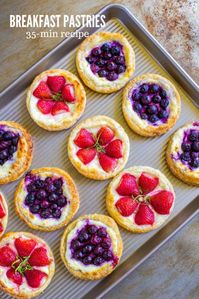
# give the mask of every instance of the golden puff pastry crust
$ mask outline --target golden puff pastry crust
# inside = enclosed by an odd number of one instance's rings
[[[113,177],[121,171],[124,167],[127,162],[129,154],[130,147],[129,140],[128,136],[124,130],[121,125],[114,120],[104,115],[98,115],[84,120],[73,129],[69,137],[68,144],[68,156],[71,162],[76,169],[83,175],[91,179],[100,180],[104,180]],[[113,162],[117,165],[112,170],[108,167],[106,170],[106,162],[103,169],[101,166],[99,156],[101,153],[99,148],[96,149],[96,156],[89,163],[85,164],[82,161],[77,155],[78,151],[82,149],[74,143],[75,139],[79,136],[81,130],[85,129],[94,137],[95,141],[98,140],[97,135],[100,129],[107,128],[113,132],[114,137],[109,143],[104,146],[105,150],[102,155],[106,154],[106,147],[117,139],[122,143],[122,147],[121,152],[122,157],[117,159],[113,158],[114,154],[108,157],[109,158],[114,160],[117,162]],[[107,163],[112,163],[112,160]],[[102,162],[103,164],[104,159],[103,157]]]
[[[78,210],[80,201],[78,192],[75,183],[69,174],[61,169],[57,168],[43,167],[45,168],[41,168],[32,170],[27,175],[19,184],[16,190],[14,198],[15,206],[15,210],[20,219],[24,221],[27,225],[33,229],[49,232],[59,229],[67,224],[71,220]],[[61,188],[62,190],[62,194],[56,196],[53,202],[49,200],[49,195],[48,198],[40,199],[40,210],[35,214],[30,211],[30,204],[29,206],[25,204],[25,199],[28,193],[26,186],[26,180],[30,180],[27,176],[32,176],[39,179],[43,181],[48,178],[54,179],[48,184],[52,184],[57,180],[61,179],[63,183]],[[51,207],[54,204],[58,205],[58,209],[61,210],[61,215],[52,217],[51,212],[49,217],[42,216],[42,219],[40,216],[40,211],[47,209],[48,212]],[[57,203],[63,195],[65,197],[66,203],[64,206]],[[47,200],[47,207],[43,208],[42,201],[46,203]],[[45,191],[45,186],[39,189],[41,192]],[[56,188],[51,194],[57,194]],[[34,199],[37,200],[37,198]]]
[[[4,246],[5,244],[9,246],[16,254],[17,252],[16,248],[14,245],[14,241],[18,238],[22,238],[34,240],[37,244],[35,248],[40,246],[44,247],[47,251],[47,255],[50,262],[50,264],[46,266],[38,266],[34,268],[47,274],[45,281],[41,281],[41,285],[37,288],[33,288],[28,285],[24,276],[23,277],[23,283],[19,286],[6,277],[6,271],[10,268],[1,266],[0,267],[1,272],[0,277],[0,289],[4,292],[10,295],[15,298],[20,299],[29,299],[37,296],[44,292],[50,283],[54,275],[55,271],[55,262],[53,254],[50,248],[46,242],[40,238],[31,233],[25,232],[9,232],[4,235],[0,240],[0,248]]]
[[[80,279],[89,280],[95,280],[100,279],[110,274],[118,263],[121,257],[123,249],[123,244],[121,236],[117,225],[114,220],[110,217],[104,215],[96,214],[86,215],[80,217],[69,225],[66,229],[63,235],[61,240],[60,251],[61,257],[66,267],[71,274]],[[86,265],[72,258],[70,251],[70,244],[71,240],[77,232],[78,229],[84,227],[85,223],[87,225],[93,225],[97,227],[101,227],[105,228],[111,240],[112,245],[111,246],[112,253],[114,257],[114,261],[106,261],[96,267],[94,264]]]
[[[166,152],[166,157],[168,165],[173,174],[178,178],[184,182],[191,185],[199,186],[199,151],[194,150],[194,146],[198,146],[199,140],[199,122],[195,121],[195,122],[188,123],[183,126],[176,131],[170,138],[168,144]],[[197,132],[197,137],[192,139],[194,140],[189,140],[189,136],[192,131]],[[183,143],[185,143],[185,148],[187,143],[187,149],[183,150]],[[185,154],[185,159],[181,159]],[[187,156],[188,156],[188,161],[185,160]]]
[[[37,76],[36,76],[27,92],[26,105],[31,117],[40,127],[49,131],[57,131],[69,128],[80,118],[84,111],[86,104],[86,94],[83,86],[79,80],[75,75],[68,71],[60,69],[54,69],[48,70],[43,72]],[[74,89],[75,98],[75,102],[71,102],[65,101],[67,104],[70,110],[69,112],[64,111],[63,113],[55,115],[49,114],[44,114],[39,110],[37,106],[38,98],[33,95],[34,90],[38,87],[39,83],[42,81],[46,82],[48,76],[62,76],[66,79],[66,84],[72,84]]]
[[[33,152],[32,154],[33,149],[33,145],[31,136],[27,130],[19,124],[15,122],[11,121],[0,121],[0,128],[3,128],[3,131],[8,131],[13,133],[19,135],[19,140],[17,146],[17,151],[14,152],[11,158],[12,159],[7,160],[3,165],[0,165],[0,184],[5,184],[16,180],[22,176],[29,168],[31,164],[32,160]],[[11,142],[9,139],[7,142]]]
[[[8,208],[6,200],[2,193],[0,191],[0,237],[4,234],[7,226],[8,218]]]
[[[130,128],[138,134],[147,137],[151,137],[163,134],[173,127],[178,119],[181,111],[181,103],[180,96],[177,90],[173,84],[167,79],[157,74],[148,73],[143,75],[138,76],[128,83],[123,92],[122,110],[125,118]],[[165,118],[161,116],[159,117],[160,110],[156,116],[158,115],[158,120],[154,124],[146,119],[140,117],[140,115],[136,112],[134,110],[132,106],[133,104],[131,99],[133,91],[141,85],[146,83],[150,85],[155,84],[164,90],[167,94],[169,101],[169,107],[164,109],[168,109],[168,117]],[[156,102],[156,106],[161,110],[161,105]],[[150,117],[150,113],[148,116]]]
[[[173,187],[164,174],[158,170],[147,166],[134,166],[123,171],[112,180],[108,187],[106,197],[106,206],[109,214],[118,224],[127,230],[136,233],[145,233],[155,229],[162,225],[167,220],[173,209],[175,200],[175,195]],[[158,211],[152,203],[152,199],[155,194],[157,200],[157,193],[159,201],[161,193],[162,201],[158,206]],[[170,204],[168,210],[160,210],[162,202],[167,200],[166,196],[169,197]],[[136,187],[129,191],[128,187],[134,183],[136,181]],[[124,199],[124,198],[128,200],[123,201],[123,206],[118,205],[120,199]],[[129,207],[126,204],[130,205],[129,200],[133,202],[135,206]],[[128,181],[126,182],[127,192],[125,189],[125,181],[122,182],[122,179]],[[143,173],[144,174],[144,179],[142,175],[142,183],[139,179]],[[146,184],[150,184],[150,186],[146,186]],[[147,210],[149,206],[150,211]],[[141,210],[139,210],[142,204]],[[146,212],[146,218],[144,217]]]
[[[103,32],[99,32],[94,34],[93,34],[85,39],[81,44],[77,52],[76,59],[76,63],[78,72],[81,78],[85,84],[91,89],[97,92],[102,93],[110,93],[115,92],[122,88],[129,80],[133,74],[135,69],[135,56],[134,51],[128,41],[123,35],[119,33]],[[114,81],[110,81],[105,78],[100,77],[92,72],[90,68],[90,65],[86,59],[86,58],[90,53],[92,49],[103,44],[109,42],[117,42],[124,47],[122,49],[125,57],[126,69],[123,73],[119,74],[118,78]]]

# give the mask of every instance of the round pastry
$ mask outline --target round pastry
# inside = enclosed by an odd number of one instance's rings
[[[4,233],[5,231],[7,226],[8,216],[8,210],[7,203],[2,193],[0,191],[0,238]]]
[[[76,58],[76,63],[79,74],[81,78],[88,87],[95,91],[102,93],[111,93],[116,91],[122,88],[128,81],[132,75],[135,69],[135,55],[133,50],[131,46],[127,40],[123,35],[118,33],[102,32],[98,32],[88,37],[83,41],[78,50]]]
[[[133,130],[138,134],[145,136],[154,136],[163,134],[174,126],[176,122],[179,117],[181,109],[181,103],[180,96],[174,85],[167,79],[159,75],[155,74],[145,74],[137,77],[130,82],[125,88],[123,94],[123,100],[122,107],[124,116],[129,126]]]
[[[23,232],[9,232],[2,237],[0,241],[0,289],[16,298],[28,299],[37,296],[47,288],[50,283],[55,271],[55,264],[52,252],[46,242],[31,233]]]
[[[25,177],[18,186],[15,193],[15,209],[20,218],[29,226],[34,229],[45,231],[52,231],[60,228],[66,225],[70,221],[77,211],[79,207],[79,196],[74,181],[69,175],[69,174],[62,170],[57,168],[39,168],[27,173]]]
[[[189,123],[185,125],[176,131],[171,137],[169,141],[166,153],[167,162],[173,174],[181,180],[189,184],[199,186],[199,121],[194,121],[196,122]]]
[[[80,217],[69,225],[66,229],[61,240],[60,253],[63,261],[68,271],[76,277],[82,279],[91,280],[100,279],[111,273],[119,262],[121,255],[122,255],[123,245],[119,230],[114,220],[108,216],[96,214],[91,215],[87,215]]]
[[[30,87],[27,94],[27,98],[26,102],[28,110],[32,119],[41,127],[47,130],[52,131],[56,131],[66,129],[70,127],[80,118],[84,111],[86,103],[86,96],[85,91],[83,86],[75,75],[67,71],[59,69],[54,69],[52,70],[48,70],[43,72],[35,78]]]
[[[73,165],[80,173],[89,178],[99,180],[104,180],[114,176],[122,170],[128,159],[130,146],[128,137],[124,130],[117,122],[110,118],[103,115],[99,115],[87,119],[83,121],[73,129],[70,135],[68,145],[68,156]]]
[[[106,204],[109,214],[116,220],[119,225],[132,232],[137,233],[144,233],[157,228],[165,222],[173,210],[175,196],[173,188],[171,184],[165,176],[158,170],[144,166],[136,166],[125,170],[112,180],[108,187],[106,199]]]
[[[0,121],[0,184],[5,184],[16,180],[24,174],[29,168],[31,164],[32,160],[32,139],[30,135],[27,130],[17,123],[9,121]]]

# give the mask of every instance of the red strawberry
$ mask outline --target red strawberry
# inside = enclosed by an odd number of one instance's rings
[[[42,280],[45,277],[47,277],[47,274],[41,271],[36,269],[31,269],[33,270],[26,270],[24,274],[27,280],[29,286],[33,288],[37,288],[40,287]]]
[[[71,111],[70,110],[67,104],[63,102],[58,101],[58,102],[55,103],[53,107],[51,112],[53,116],[61,113],[67,112]]]
[[[11,280],[16,284],[19,285],[21,285],[23,281],[22,275],[18,272],[16,271],[12,268],[10,268],[6,273],[7,277]]]
[[[4,228],[3,230],[3,226],[1,222],[0,225],[0,233],[3,232]]]
[[[78,134],[74,141],[74,142],[78,147],[83,148],[87,148],[93,146],[95,144],[95,140],[93,136],[89,131],[85,129],[81,129]]]
[[[82,162],[83,163],[86,165],[88,164],[95,158],[96,154],[96,150],[95,148],[91,148],[89,149],[82,149],[78,150],[77,155],[78,157]]]
[[[0,218],[3,218],[6,214],[1,204],[0,205]]]
[[[144,193],[146,194],[152,191],[156,188],[159,183],[159,178],[150,176],[149,174],[143,172],[139,178],[139,185],[141,188],[143,192]]]
[[[100,129],[97,134],[97,137],[99,137],[99,141],[100,145],[105,145],[109,143],[114,137],[114,132],[112,131],[113,130],[107,127],[104,127],[100,128]]]
[[[33,95],[38,98],[49,98],[53,95],[52,94],[48,86],[45,82],[41,81],[37,87],[33,92]]]
[[[51,100],[40,100],[37,102],[37,106],[40,111],[44,114],[48,114],[52,112],[51,111],[53,107],[55,104],[55,102]]]
[[[62,95],[63,99],[69,102],[74,103],[75,101],[75,93],[74,86],[72,84],[68,84],[64,86],[62,90]]]
[[[47,83],[50,88],[53,92],[60,92],[63,87],[65,83],[65,78],[62,76],[48,76],[47,81]]]
[[[42,247],[39,247],[35,249],[31,255],[28,261],[31,266],[46,266],[50,264],[50,261],[47,254],[47,250],[46,249]]]
[[[100,152],[99,155],[99,162],[104,171],[108,172],[112,171],[116,168],[117,164],[117,160],[114,158],[109,157],[105,154]]]
[[[122,141],[118,139],[116,139],[112,141],[106,146],[105,150],[107,155],[111,157],[116,158],[118,159],[122,157]]]
[[[7,245],[6,245],[0,248],[0,266],[2,266],[6,267],[7,266],[11,266],[12,264],[16,259],[16,253]]]
[[[15,239],[15,243],[14,243],[19,255],[19,256],[24,257],[25,257],[29,256],[35,247],[36,245],[37,244],[35,240],[31,239],[27,239],[20,237]]]
[[[150,207],[147,204],[141,203],[136,214],[134,219],[136,224],[139,225],[151,225],[153,224],[155,220],[154,213]]]
[[[116,207],[122,216],[130,216],[135,210],[138,205],[138,202],[134,199],[130,197],[124,197],[122,198],[121,198],[117,201],[115,205],[116,205]]]
[[[139,189],[137,185],[136,178],[136,177],[130,174],[127,173],[123,175],[120,181],[119,185],[116,189],[116,190],[119,195],[126,196],[138,196],[139,194]]]
[[[172,192],[164,190],[162,190],[155,193],[155,194],[150,196],[150,202],[154,209],[158,214],[163,214],[161,215],[169,214],[174,201],[174,197]]]

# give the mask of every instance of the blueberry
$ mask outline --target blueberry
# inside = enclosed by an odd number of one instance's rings
[[[133,106],[134,110],[134,111],[139,112],[142,110],[142,105],[141,104],[136,102],[136,104],[135,102]]]
[[[65,196],[63,195],[62,195],[58,198],[57,203],[57,204],[59,207],[63,207],[67,204],[67,200]]]
[[[46,210],[42,210],[40,213],[41,218],[42,218],[46,219],[51,217],[51,214],[49,209],[44,209]]]
[[[27,191],[30,192],[36,191],[36,185],[35,187],[34,183],[30,183],[27,187]]]
[[[7,150],[4,150],[0,152],[0,159],[3,160],[8,157],[8,153]]]
[[[140,92],[143,93],[149,92],[148,91],[149,88],[147,84],[142,84],[140,88]]]
[[[63,182],[62,178],[58,178],[60,179],[56,179],[53,184],[55,184],[53,185],[57,188],[55,189],[60,189],[62,187],[63,183]]]
[[[54,218],[59,219],[61,216],[61,210],[59,209],[55,209],[57,210],[53,210],[52,215]]]
[[[97,232],[97,235],[100,237],[106,237],[107,233],[105,228],[103,227],[101,228],[99,228]]]
[[[148,119],[148,115],[145,113],[141,113],[140,116],[142,119],[147,120]]]
[[[155,84],[154,84],[150,87],[150,91],[153,93],[157,93],[159,90],[159,86]]]
[[[191,131],[191,133],[189,135],[188,139],[191,141],[197,141],[198,139],[198,135],[199,135],[197,131]]]
[[[181,154],[180,158],[185,161],[190,162],[191,160],[190,153],[189,152],[185,152]]]
[[[120,54],[120,48],[117,46],[113,46],[111,49],[111,51],[112,55],[116,56]]]
[[[34,214],[39,212],[40,208],[41,207],[37,204],[34,204],[30,206],[30,212]]]
[[[160,105],[162,108],[166,108],[169,104],[169,100],[165,98],[166,99],[162,99],[160,103]]]
[[[106,60],[108,60],[112,58],[112,54],[110,52],[106,52],[103,54],[103,58]]]
[[[8,150],[9,154],[11,154],[11,155],[17,151],[17,147],[13,145],[11,145]]]
[[[51,203],[55,202],[56,200],[57,202],[58,196],[54,193],[53,193],[48,197],[48,201]]]
[[[189,152],[191,149],[191,144],[184,142],[183,142],[181,146],[182,150],[185,152]]]
[[[43,199],[47,196],[47,195],[46,191],[41,189],[41,190],[38,191],[36,195],[37,199],[40,199],[38,200]]]
[[[154,95],[152,100],[153,100],[154,103],[160,103],[161,101],[161,97],[158,95]]]
[[[108,52],[110,48],[110,45],[108,43],[104,43],[101,47],[101,50],[104,52]]]
[[[97,227],[94,225],[90,225],[87,230],[89,234],[90,233],[92,235],[96,233],[97,231]]]
[[[0,130],[0,139],[3,137],[4,131]]]
[[[107,75],[107,71],[103,69],[101,70],[99,70],[98,73],[99,77],[106,77]]]
[[[89,235],[85,232],[81,232],[78,237],[78,239],[81,243],[87,241],[89,239]]]
[[[93,250],[93,246],[88,244],[82,249],[82,251],[84,254],[89,253]]]
[[[107,252],[106,250],[103,254],[103,258],[107,261],[110,261],[111,260],[113,256],[111,251],[109,249]]]
[[[194,141],[192,144],[192,150],[196,152],[198,152],[199,150],[199,142],[198,141]]]
[[[111,244],[111,240],[109,238],[105,238],[101,244],[101,246],[105,249],[106,249],[110,248]]]
[[[99,47],[95,47],[97,48],[92,49],[91,54],[92,52],[92,55],[96,57],[100,55],[101,53],[101,49]]]
[[[106,77],[108,79],[106,80],[112,81],[116,81],[114,80],[118,79],[118,76],[115,72],[111,71],[113,72],[109,72]]]
[[[12,139],[12,143],[15,147],[17,145],[19,140],[19,136],[17,136]]]
[[[1,141],[0,144],[0,151],[1,151],[8,148],[10,146],[11,142],[12,141]]]
[[[158,116],[160,119],[167,118],[168,118],[169,114],[167,111],[162,109],[162,110],[159,111]]]
[[[55,192],[56,195],[59,196],[63,194],[63,191],[61,187],[59,190],[58,188]]]
[[[54,204],[51,204],[50,209],[52,210],[56,210],[58,206],[55,202]]]
[[[25,200],[25,204],[30,205],[31,203],[32,205],[35,199],[35,197],[34,193],[30,193],[26,196]]]
[[[125,64],[125,60],[124,56],[116,56],[114,60],[116,64],[120,65],[124,65]]]
[[[96,257],[93,262],[93,264],[97,266],[102,264],[104,261],[105,260],[101,257]]]
[[[167,97],[167,94],[165,90],[161,90],[160,93],[161,98],[164,99]]]
[[[71,245],[72,249],[77,250],[81,245],[79,241],[77,240],[72,240]]]
[[[87,56],[89,57],[86,57],[86,59],[90,65],[91,64],[95,61],[95,58],[91,56]]]
[[[44,181],[40,179],[37,179],[35,183],[36,188],[43,188],[44,186]]]
[[[3,165],[4,164],[4,160],[0,159],[0,165]]]
[[[51,177],[47,177],[45,180],[45,184],[48,185],[48,184],[52,184],[52,178]]]
[[[125,72],[126,68],[127,67],[123,65],[119,65],[116,70],[118,74],[123,73]]]
[[[40,205],[42,209],[45,209],[49,207],[49,202],[45,200],[41,202]]]
[[[76,252],[73,254],[73,256],[74,258],[79,260],[83,258],[84,255],[83,254],[80,250]]]
[[[199,166],[199,158],[195,158],[192,162],[191,164],[194,168],[198,168]]]
[[[91,243],[95,245],[100,243],[101,242],[101,238],[99,236],[95,235],[93,235],[91,239]]]
[[[90,256],[86,256],[83,260],[83,263],[86,265],[90,264],[92,262],[92,258]]]
[[[142,95],[141,102],[144,106],[145,105],[149,104],[151,101],[150,97],[146,95],[144,95],[143,97]]]
[[[158,111],[156,106],[154,105],[150,105],[152,106],[148,106],[147,109],[147,113],[151,115],[153,114],[157,114]]]
[[[104,251],[104,249],[99,245],[97,246],[96,246],[94,250],[94,254],[98,255],[102,255]]]
[[[56,189],[56,187],[52,184],[49,185],[48,184],[45,188],[47,192],[51,193],[55,191]]]
[[[10,132],[6,132],[3,134],[3,138],[5,141],[10,140],[15,136],[14,133]]]
[[[106,61],[101,58],[99,59],[94,63],[98,66],[101,67],[105,66],[106,62]]]
[[[149,117],[149,121],[153,123],[157,122],[159,119],[156,115],[152,115]]]
[[[112,71],[116,69],[116,65],[113,61],[109,61],[111,62],[108,62],[106,68],[110,71]]]
[[[141,98],[141,94],[139,92],[135,92],[134,94],[133,92],[132,99],[135,101],[139,101]]]
[[[198,158],[199,158],[199,152],[193,152],[192,151],[191,156],[193,159]]]

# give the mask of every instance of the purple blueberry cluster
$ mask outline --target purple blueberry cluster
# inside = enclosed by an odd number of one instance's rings
[[[82,262],[84,265],[88,265],[93,264],[91,265],[99,266],[106,262],[112,261],[113,265],[117,263],[116,260],[117,259],[114,255],[111,249],[112,245],[111,239],[107,232],[106,227],[98,227],[92,224],[86,224],[78,233],[78,234],[71,242],[70,249],[72,253],[72,257],[77,260]]]
[[[140,119],[146,120],[151,123],[155,124],[158,122],[166,123],[168,119],[169,115],[169,100],[168,96],[166,92],[162,87],[157,84],[153,84],[143,83],[137,88],[133,90],[131,97],[133,110],[142,118]]]
[[[181,162],[187,165],[192,169],[193,168],[198,168],[199,166],[199,130],[191,129],[193,130],[188,130],[185,132],[184,133],[183,141],[181,145],[181,148],[182,152],[180,156]]]
[[[19,134],[8,130],[3,129],[5,128],[0,128],[0,166],[4,165],[8,160],[11,160],[14,154],[17,150],[18,144],[20,138]]]
[[[99,77],[103,77],[110,81],[114,81],[118,79],[119,75],[119,74],[124,73],[126,69],[125,58],[122,48],[124,47],[119,43],[115,41],[114,41],[112,42],[108,42],[103,44],[103,45],[93,48],[90,53],[86,59],[90,65],[91,69],[94,74],[98,74]]]
[[[59,219],[61,216],[62,210],[67,204],[67,198],[63,194],[63,178],[55,178],[49,177],[42,179],[38,176],[27,173],[25,180],[25,184],[27,192],[28,193],[25,199],[25,205],[29,207],[30,212],[34,214],[38,214],[42,219],[52,218]]]

